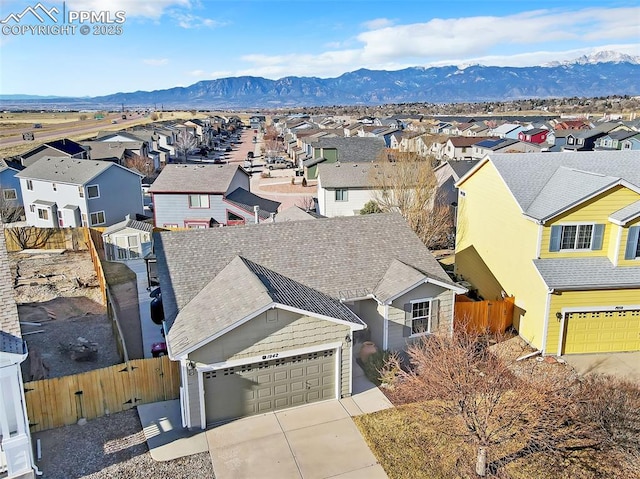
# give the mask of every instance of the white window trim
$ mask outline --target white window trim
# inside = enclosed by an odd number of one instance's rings
[[[431,330],[432,326],[432,315],[433,309],[432,305],[434,298],[424,298],[420,299],[416,299],[409,302],[412,306],[411,316],[413,313],[413,305],[417,303],[422,303],[429,302],[429,313],[427,321],[427,331],[422,332],[418,333],[413,333],[413,320],[418,319],[423,319],[423,317],[417,318],[411,318],[412,324],[411,322],[411,326],[412,334],[408,336],[411,338],[425,336],[429,334],[432,334]]]
[[[7,201],[12,201],[17,200],[17,190],[13,188],[5,188],[7,189],[3,189],[3,199]],[[7,198],[7,193],[9,192],[13,192],[13,198]]]
[[[102,225],[106,223],[106,217],[105,212],[104,210],[100,210],[89,214],[89,220],[90,226],[97,226]],[[99,214],[102,213],[104,221],[96,223],[93,223],[92,220],[93,215],[97,215]]]
[[[349,201],[348,196],[348,189],[343,188],[339,188],[335,190],[334,195],[334,200],[337,202],[347,202]],[[337,199],[338,193],[339,191],[343,192],[342,197],[342,199]],[[346,195],[346,200],[345,198]]]
[[[45,221],[49,221],[50,219],[51,213],[50,209],[49,209],[45,207],[36,207],[36,214],[39,220]],[[41,210],[46,216],[46,218],[43,218],[40,214]]]
[[[594,234],[596,223],[573,222],[569,223],[557,224],[562,228],[560,238],[560,248],[558,252],[581,252],[588,251],[592,250],[593,244]],[[580,226],[592,226],[590,242],[588,248],[575,248],[575,246],[578,240],[578,230]],[[562,248],[563,230],[565,226],[576,226],[576,237],[574,241],[574,248],[566,248]]]
[[[95,199],[100,198],[100,189],[98,184],[93,184],[91,185],[87,185],[86,189],[87,195],[87,199]],[[97,191],[97,196],[91,196],[89,190],[90,187],[96,187]]]

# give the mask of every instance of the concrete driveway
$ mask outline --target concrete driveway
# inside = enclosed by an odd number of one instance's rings
[[[216,479],[253,479],[259,477],[263,479],[317,479],[324,478],[357,479],[381,479],[387,477],[358,430],[345,406],[338,399],[302,406],[297,408],[245,418],[207,431],[206,435]]]
[[[624,352],[622,353],[584,354],[570,355],[565,355],[561,358],[575,369],[578,374],[583,375],[592,373],[609,375],[634,382],[640,385],[640,352]]]

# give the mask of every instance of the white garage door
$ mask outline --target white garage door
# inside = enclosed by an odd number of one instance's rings
[[[336,397],[336,351],[331,349],[323,351],[252,363],[203,373],[205,398],[206,418],[208,424],[295,406]]]

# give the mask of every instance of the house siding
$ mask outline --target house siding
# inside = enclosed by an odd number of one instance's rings
[[[330,321],[304,316],[284,310],[276,309],[278,319],[274,321],[267,321],[267,313],[263,313],[232,330],[215,340],[189,354],[189,359],[201,364],[212,364],[220,362],[258,356],[276,352],[280,352],[338,342],[345,344],[344,340],[346,336],[351,334],[351,328],[347,325],[340,324]],[[341,364],[340,392],[343,397],[350,394],[351,361],[349,352],[344,349]]]
[[[564,308],[579,308],[590,312],[590,308],[603,307],[630,306],[640,304],[640,287],[635,289],[603,290],[575,291],[565,291],[558,294],[551,295],[551,300],[548,320],[547,343],[547,354],[556,354],[559,348],[560,332],[562,324],[556,317],[556,312],[560,312]]]
[[[227,204],[223,202],[221,195],[209,195],[209,208],[189,208],[188,193],[177,193],[173,194],[165,193],[153,193],[153,198],[155,221],[156,227],[162,227],[167,224],[176,224],[180,227],[184,227],[185,220],[208,220],[212,218],[221,223],[226,224],[226,214]]]
[[[250,179],[248,175],[243,171],[239,167],[233,177],[231,181],[227,190],[227,193],[230,193],[240,187],[247,191],[250,191]]]
[[[123,221],[128,214],[133,218],[138,214],[143,215],[143,200],[140,176],[120,167],[110,167],[86,185],[99,184],[100,198],[88,198],[85,191],[85,196],[88,214],[104,210],[106,223],[100,226],[108,226]],[[66,206],[66,202],[58,202],[59,207]]]
[[[458,219],[456,245],[456,273],[478,290],[479,295],[490,300],[499,299],[501,290],[515,297],[514,325],[521,336],[535,347],[542,348],[546,306],[547,289],[532,261],[538,254],[538,225],[524,218],[520,209],[490,160],[458,187],[465,195],[459,194]]]
[[[630,228],[634,226],[640,226],[640,219],[639,217],[622,228],[622,232],[620,240],[620,247],[618,251],[618,266],[631,266],[640,267],[640,258],[636,258],[627,260],[625,258],[625,254]]]
[[[357,215],[367,202],[375,198],[375,194],[374,190],[366,189],[346,188],[348,197],[348,201],[335,201],[335,193],[336,189],[332,189],[321,187],[319,182],[318,187],[318,193],[320,214],[328,217],[347,216],[353,216]]]
[[[615,225],[611,224],[608,219],[612,213],[640,199],[639,194],[623,186],[619,186],[567,212],[545,225],[542,235],[540,258],[576,257],[588,257],[603,256],[609,252],[610,242],[617,242],[617,235],[611,234],[616,232]],[[551,226],[567,224],[595,224],[605,224],[602,248],[601,250],[560,251],[554,252],[549,251],[551,231]]]
[[[38,227],[58,227],[57,217],[55,217],[56,210],[68,205],[75,205],[79,207],[81,214],[87,214],[86,198],[80,198],[78,185],[73,185],[61,183],[56,183],[56,191],[53,190],[53,183],[39,180],[31,180],[33,188],[32,190],[27,189],[27,179],[20,179],[21,186],[25,210],[25,215],[27,224]],[[31,212],[30,205],[39,200],[42,201],[49,201],[57,204],[57,209],[55,206],[51,207],[50,212],[51,216],[47,220],[43,220],[38,217],[37,206],[34,212]],[[64,225],[62,226],[76,226],[78,225]]]
[[[12,189],[16,189],[16,200],[4,200],[4,197],[0,197],[0,201],[3,201],[6,206],[15,207],[23,205],[20,180],[14,175],[19,172],[11,168],[8,168],[1,172],[0,173],[0,190]]]
[[[438,315],[440,331],[449,331],[451,326],[453,301],[453,291],[431,284],[425,284],[416,288],[410,292],[395,299],[389,306],[388,349],[394,351],[401,351],[405,350],[407,346],[417,340],[419,336],[413,338],[405,336],[404,332],[406,315],[403,306],[413,300],[424,299],[438,299]]]

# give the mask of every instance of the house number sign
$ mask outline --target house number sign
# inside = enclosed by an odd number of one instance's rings
[[[262,357],[263,360],[267,360],[277,358],[279,354],[277,353],[272,353],[264,355]]]

